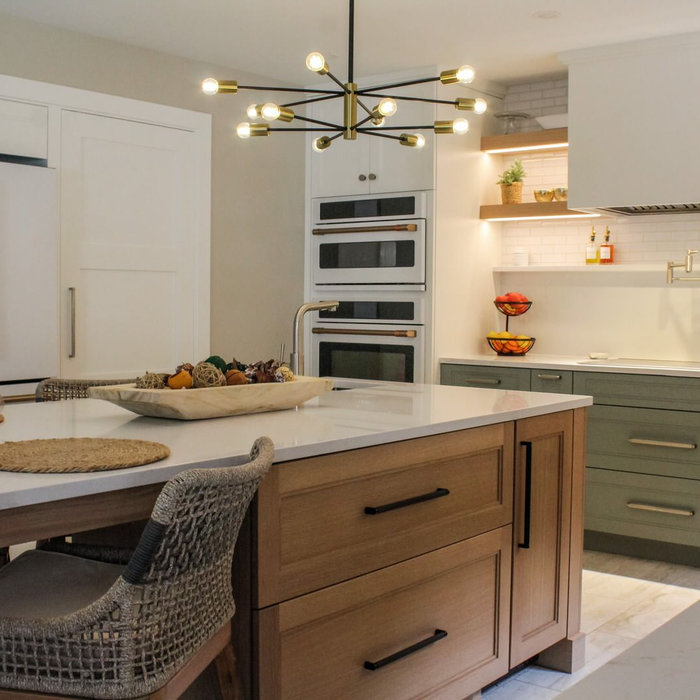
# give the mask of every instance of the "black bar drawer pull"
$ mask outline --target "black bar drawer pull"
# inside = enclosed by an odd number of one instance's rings
[[[532,475],[532,442],[528,441],[521,441],[519,445],[525,446],[526,450],[525,479],[525,488],[524,521],[524,532],[523,541],[518,543],[518,548],[528,549],[530,546],[531,507]]]
[[[369,506],[364,508],[364,513],[370,515],[378,514],[408,506],[427,501],[442,497],[449,495],[450,491],[444,488],[437,488],[435,491],[410,498],[378,506]]]
[[[371,671],[375,671],[434,643],[446,637],[449,634],[444,630],[436,629],[433,635],[423,640],[375,662],[369,661],[364,661],[364,668]]]

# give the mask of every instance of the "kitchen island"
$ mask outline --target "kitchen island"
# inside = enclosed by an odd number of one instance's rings
[[[585,413],[590,397],[424,385],[382,383],[323,395],[295,410],[190,422],[141,417],[96,399],[7,406],[0,434],[6,440],[58,437],[115,437],[149,439],[169,445],[170,458],[142,467],[87,474],[0,474],[0,546],[147,517],[160,485],[175,473],[192,466],[222,466],[244,462],[254,438],[269,434],[276,446],[275,466],[263,482],[241,534],[234,569],[236,647],[244,682],[252,697],[267,698],[383,697],[467,697],[537,653],[542,663],[569,670],[582,663],[583,637],[579,631]]]

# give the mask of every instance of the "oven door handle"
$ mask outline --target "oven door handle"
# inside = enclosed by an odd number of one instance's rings
[[[398,224],[396,225],[385,225],[365,226],[346,228],[342,227],[330,228],[316,228],[312,229],[312,235],[344,234],[347,233],[367,233],[393,231],[417,231],[417,224]]]
[[[398,337],[409,338],[413,338],[417,337],[417,330],[402,330],[354,329],[332,328],[312,327],[312,333],[321,335],[326,334],[347,335],[370,336]]]

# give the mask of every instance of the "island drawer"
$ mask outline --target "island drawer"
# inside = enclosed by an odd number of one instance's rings
[[[589,411],[587,450],[587,465],[593,467],[615,469],[654,475],[679,477],[689,479],[700,479],[700,414],[691,412],[633,408],[595,405]]]
[[[700,411],[700,379],[688,377],[676,377],[653,375],[593,372],[576,372],[574,378],[573,393],[593,396],[595,404],[691,411]]]
[[[440,367],[440,383],[446,385],[528,391],[530,390],[530,370],[526,368],[498,367],[452,364],[444,363]]]
[[[259,638],[279,638],[279,644],[265,647],[259,660],[260,700],[325,700],[336,697],[345,700],[365,700],[369,698],[422,698],[429,696],[463,698],[508,672],[508,645],[511,527],[505,527],[346,582],[260,611],[255,615]]]
[[[257,580],[254,584],[254,605],[262,607],[402,561],[512,522],[513,474],[513,423],[505,423],[327,455],[275,465],[261,485],[257,499]]]
[[[586,481],[585,529],[652,540],[697,546],[700,527],[700,482],[692,480],[627,473],[601,469],[586,468]]]

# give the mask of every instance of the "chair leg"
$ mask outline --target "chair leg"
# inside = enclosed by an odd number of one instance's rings
[[[240,679],[237,670],[235,655],[232,647],[229,643],[215,659],[217,673],[222,700],[243,700],[243,696]]]

